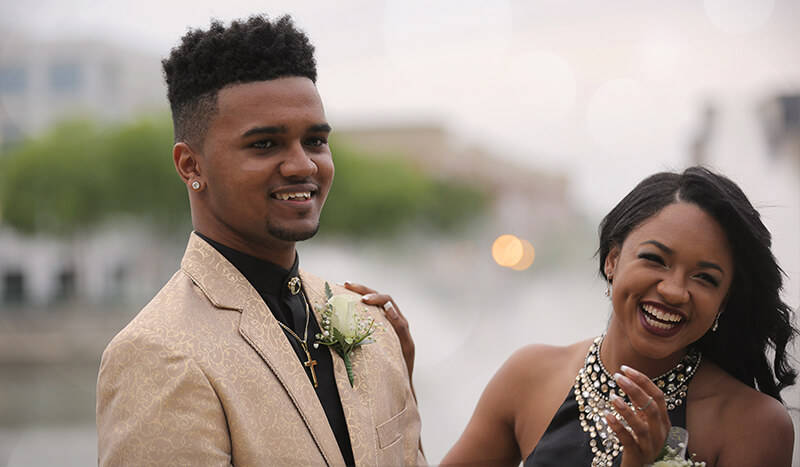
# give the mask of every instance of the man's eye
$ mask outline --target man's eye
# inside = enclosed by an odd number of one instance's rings
[[[276,144],[270,140],[261,140],[263,141],[259,141],[255,142],[251,145],[253,148],[262,149],[267,149],[272,147]]]
[[[310,138],[306,140],[306,144],[310,146],[322,146],[326,144],[327,144],[327,140],[324,138],[320,138],[316,137],[314,138]]]

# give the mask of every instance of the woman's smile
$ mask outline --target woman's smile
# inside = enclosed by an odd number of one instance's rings
[[[665,310],[651,303],[644,303],[639,306],[640,316],[640,321],[645,330],[658,336],[665,337],[669,337],[678,333],[685,323],[685,319],[681,314]]]

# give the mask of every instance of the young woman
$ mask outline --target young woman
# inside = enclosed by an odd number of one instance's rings
[[[606,278],[613,311],[605,335],[563,347],[530,345],[514,353],[488,384],[464,433],[441,464],[507,465],[546,466],[613,465],[640,466],[656,459],[670,425],[685,427],[689,434],[687,451],[709,466],[790,466],[794,436],[791,420],[781,400],[780,390],[794,383],[796,373],[788,363],[787,345],[796,334],[790,308],[781,300],[782,272],[770,250],[771,236],[755,210],[735,182],[703,168],[690,168],[681,174],[660,173],[643,180],[605,217],[600,226],[600,273]],[[615,413],[631,427],[628,432]]]
[[[514,353],[488,384],[464,433],[443,460],[441,465],[518,465],[522,459],[526,466],[640,466],[652,462],[660,453],[670,425],[685,428],[689,434],[687,451],[709,466],[790,466],[794,439],[792,423],[779,393],[795,382],[796,371],[790,366],[786,348],[797,333],[792,324],[792,312],[780,296],[783,274],[771,251],[771,236],[750,202],[734,182],[705,168],[692,167],[681,174],[660,173],[643,180],[605,217],[600,226],[600,272],[606,280],[613,311],[605,335],[563,347],[530,345]],[[411,375],[414,350],[407,322],[390,298],[353,283],[349,287],[365,295],[366,303],[384,305],[400,339]]]

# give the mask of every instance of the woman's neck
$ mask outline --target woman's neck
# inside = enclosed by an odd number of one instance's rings
[[[628,337],[619,326],[615,325],[613,318],[601,344],[600,355],[603,366],[612,374],[619,372],[622,365],[626,365],[643,373],[651,378],[655,378],[674,368],[681,360],[686,352],[686,348],[663,358],[654,358],[644,355],[635,348]]]

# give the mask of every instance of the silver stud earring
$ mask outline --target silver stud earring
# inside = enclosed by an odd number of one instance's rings
[[[715,319],[714,323],[711,330],[713,331],[711,332],[715,332],[718,330],[719,324],[719,320],[721,313],[722,312],[718,312]]]
[[[200,186],[200,183],[197,181],[193,181],[191,185],[194,190],[199,190]]]

